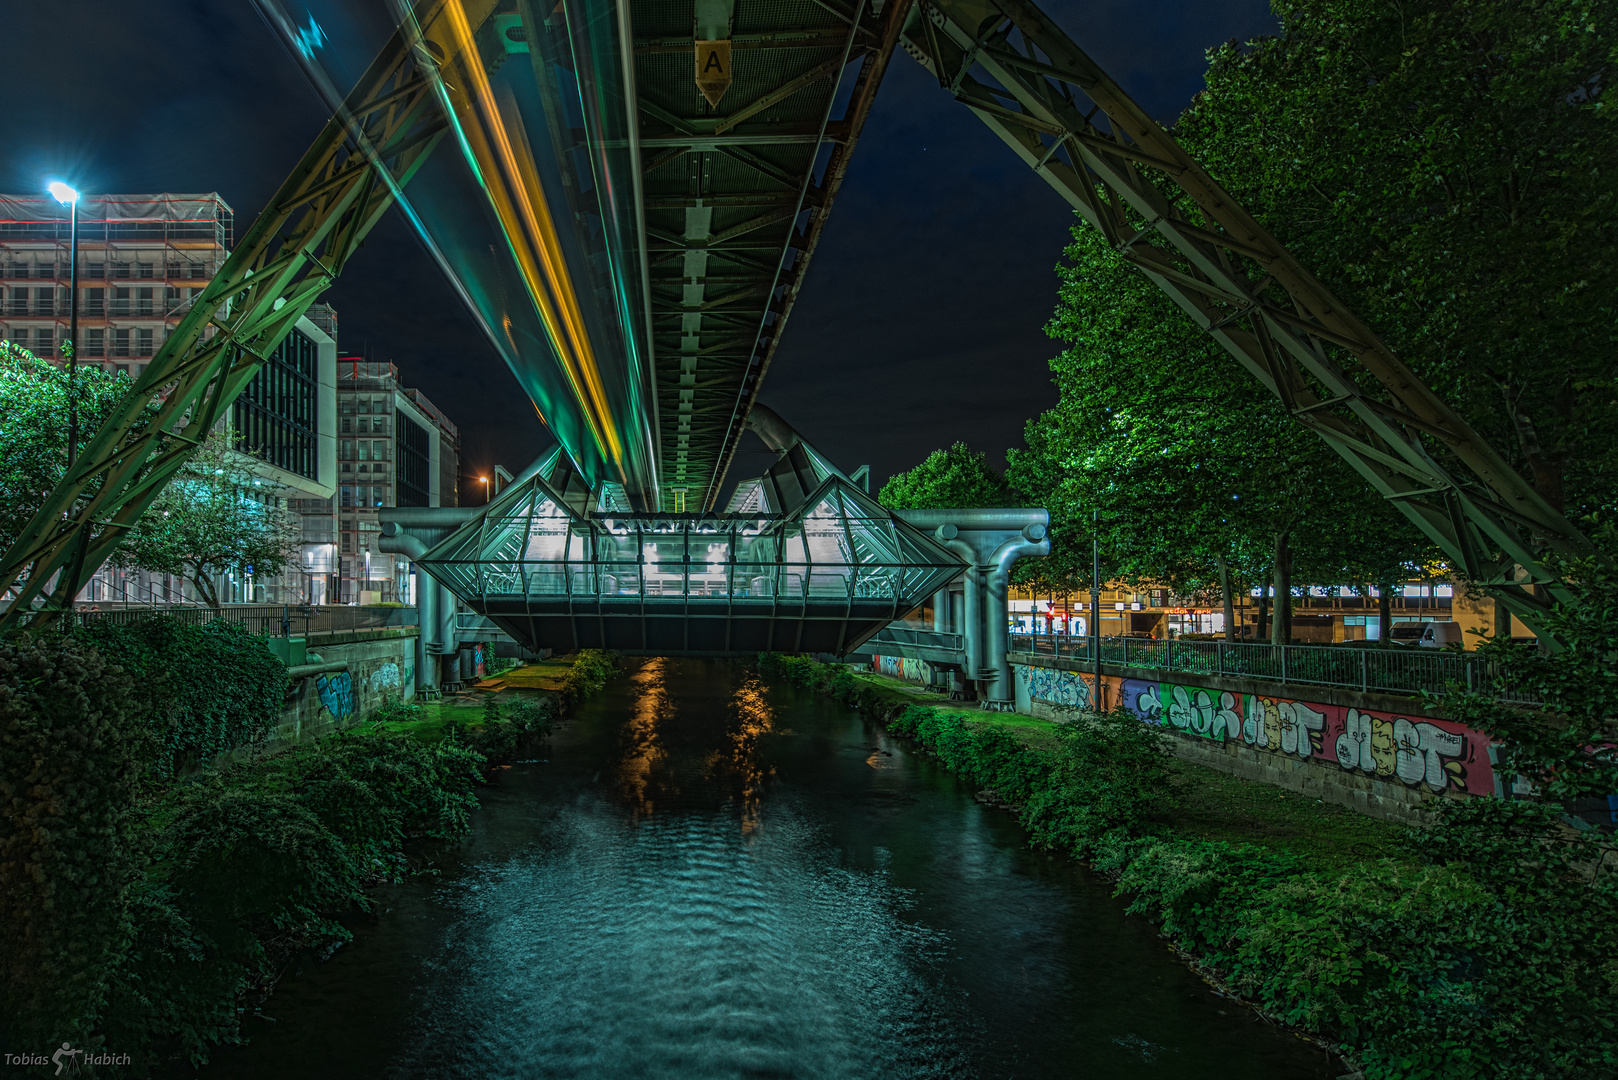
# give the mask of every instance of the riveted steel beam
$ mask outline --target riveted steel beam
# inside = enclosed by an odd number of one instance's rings
[[[1447,404],[1237,202],[1043,12],[1026,0],[918,0],[904,27],[902,46],[1180,307],[1422,531],[1468,577],[1484,586],[1537,632],[1544,611],[1570,594],[1545,562],[1547,554],[1589,555],[1593,546]]]

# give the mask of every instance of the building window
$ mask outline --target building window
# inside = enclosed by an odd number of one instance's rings
[[[377,440],[372,443],[372,460],[379,461],[385,461],[388,457],[388,446],[386,440]]]
[[[152,279],[155,275],[155,268],[154,264],[147,262],[138,262],[138,276],[142,279]]]
[[[29,301],[29,290],[25,288],[19,288],[13,287],[11,291],[11,299],[9,309],[9,313],[13,315],[28,315]]]
[[[37,356],[45,357],[53,354],[55,349],[54,338],[54,328],[45,327],[43,328],[36,328],[34,352]]]
[[[353,468],[350,462],[345,461],[341,463],[341,472],[346,473],[352,473]]]
[[[141,287],[136,290],[137,298],[137,314],[147,316],[154,314],[154,294],[155,290],[151,287]]]
[[[48,316],[54,315],[55,301],[55,289],[50,287],[44,287],[35,289],[35,314]]]
[[[86,315],[92,317],[102,317],[105,313],[105,289],[97,287],[85,289],[85,299]]]
[[[352,508],[354,504],[354,487],[345,485],[340,488],[340,506],[343,508]]]
[[[103,356],[105,347],[104,337],[105,333],[102,328],[91,328],[86,331],[87,335],[82,352],[85,357],[98,358]]]
[[[130,314],[131,296],[132,290],[127,287],[115,287],[113,290],[111,314],[115,316],[124,316]]]
[[[137,329],[137,355],[144,357],[152,356],[154,352],[154,331],[150,329]]]
[[[372,425],[372,432],[378,434],[382,434],[386,432],[385,421],[382,417],[373,418]]]
[[[341,420],[341,432],[346,434],[351,432],[351,421],[348,417]]]
[[[205,263],[192,263],[189,268],[189,276],[193,279],[200,279],[207,276]]]
[[[313,340],[294,328],[268,358],[233,406],[233,422],[240,435],[241,448],[274,466],[313,480],[319,476],[316,433],[318,402],[317,370],[318,348]]]
[[[86,263],[85,276],[90,279],[104,279],[106,275],[105,268],[105,263],[102,261],[91,261]]]
[[[112,355],[116,357],[126,357],[130,355],[130,330],[122,328],[113,330],[113,340]]]
[[[395,437],[398,444],[398,469],[395,479],[397,490],[397,504],[401,506],[430,506],[430,434],[425,428],[408,418],[402,410],[395,413]]]
[[[130,262],[126,260],[124,261],[114,261],[112,264],[112,277],[116,279],[127,279],[131,277],[131,271],[132,267]]]

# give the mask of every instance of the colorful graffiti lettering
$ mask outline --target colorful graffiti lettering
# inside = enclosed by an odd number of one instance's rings
[[[482,678],[487,675],[486,652],[484,643],[474,643],[472,647],[472,656],[474,668],[474,673],[477,678]]]
[[[345,671],[330,676],[322,675],[316,679],[316,689],[322,704],[335,718],[339,719],[354,714],[353,684],[350,674]]]
[[[1336,763],[1340,768],[1431,790],[1490,793],[1494,780],[1486,737],[1450,721],[1373,712],[1331,704],[1231,692],[1211,688],[1104,676],[1103,702],[1115,701],[1144,721],[1200,738],[1233,742],[1302,759]],[[1059,704],[1089,706],[1090,689],[1077,673],[1018,665],[1017,674],[1027,687],[1031,700]]]
[[[1086,708],[1091,707],[1092,695],[1090,684],[1079,673],[1043,668],[1028,667],[1019,665],[1013,671],[1023,682],[1030,699],[1058,705]]]
[[[369,688],[372,693],[377,693],[385,689],[396,688],[401,685],[399,666],[394,663],[386,663],[370,674],[369,681]]]
[[[884,656],[875,656],[873,660],[873,670],[881,674],[926,686],[932,681],[932,672],[927,662],[919,659]]]

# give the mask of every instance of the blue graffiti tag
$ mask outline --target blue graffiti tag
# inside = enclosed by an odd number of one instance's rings
[[[341,718],[354,713],[354,701],[351,675],[345,671],[329,677],[322,674],[316,681],[316,688],[322,704],[336,718]]]

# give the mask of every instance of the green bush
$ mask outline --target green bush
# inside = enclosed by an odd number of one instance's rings
[[[612,653],[601,650],[586,649],[576,654],[569,670],[562,680],[562,688],[560,694],[564,707],[569,707],[588,696],[602,689],[615,670],[616,664]]]
[[[158,615],[119,625],[100,622],[73,630],[74,635],[123,668],[131,678],[135,703],[154,740],[154,768],[158,776],[167,777],[232,750],[262,742],[273,729],[285,702],[288,679],[287,667],[266,648],[263,639],[250,634],[241,625],[220,620],[200,625],[184,622],[172,616]]]
[[[212,1044],[237,1038],[236,998],[247,989],[273,982],[275,957],[286,950],[349,936],[331,916],[366,902],[363,887],[374,881],[399,878],[404,866],[402,842],[410,837],[452,837],[465,831],[484,759],[471,748],[450,742],[430,744],[378,729],[354,729],[253,764],[231,766],[173,786],[154,813],[153,855],[146,880],[136,890],[128,911],[134,937],[109,981],[104,1028],[107,1044],[160,1057],[178,1054],[203,1062]]]
[[[128,942],[127,898],[138,864],[133,835],[140,741],[127,674],[77,640],[25,638],[0,644],[0,923],[0,1026],[20,1044],[42,1045],[65,1038],[84,1041],[96,1019],[105,991],[107,970]]]

